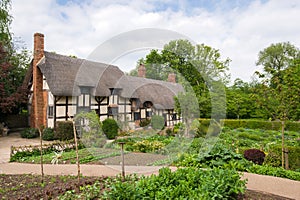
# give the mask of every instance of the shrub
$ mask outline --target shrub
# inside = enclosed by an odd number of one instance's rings
[[[54,133],[54,138],[62,141],[67,140],[73,139],[74,137],[73,126],[73,122],[71,121],[60,121],[56,122],[56,129]]]
[[[47,128],[43,129],[42,139],[47,141],[51,141],[54,140],[54,129],[50,128]]]
[[[140,127],[144,127],[148,126],[151,122],[151,120],[149,119],[142,119],[140,122]]]
[[[256,164],[262,165],[264,161],[265,155],[265,153],[257,149],[249,149],[244,151],[244,157],[248,160],[254,162]]]
[[[88,147],[102,147],[104,146],[106,142],[106,138],[101,128],[101,125],[99,117],[94,110],[90,112],[82,112],[76,115],[75,119],[76,125],[77,128],[80,129],[80,139],[85,146]]]
[[[240,175],[237,171],[225,169],[220,169],[216,168],[207,170],[192,168],[180,168],[173,173],[169,168],[163,168],[159,170],[159,174],[147,177],[143,177],[138,180],[134,179],[123,182],[121,179],[112,181],[104,186],[109,189],[104,192],[104,199],[235,199],[239,193],[245,193],[246,185],[245,187],[246,181],[240,179]],[[128,179],[127,175],[126,179]]]
[[[21,132],[21,137],[24,138],[30,139],[31,138],[35,138],[39,136],[39,134],[38,129],[34,128],[28,128],[24,130]]]
[[[157,130],[161,130],[163,129],[165,125],[165,121],[163,116],[155,115],[154,114],[151,118],[151,124],[152,128]]]
[[[275,167],[279,167],[281,166],[282,152],[281,154],[282,149],[281,145],[273,145],[269,147],[268,153],[265,159],[265,164]],[[291,170],[295,170],[300,169],[300,156],[299,158],[300,152],[300,147],[285,146],[287,147],[284,147],[288,149],[288,153],[289,167]]]
[[[108,118],[106,119],[102,122],[102,129],[104,133],[108,139],[115,139],[115,138],[118,134],[119,127],[117,123],[114,119]]]

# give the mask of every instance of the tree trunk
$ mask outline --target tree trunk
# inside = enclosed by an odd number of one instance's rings
[[[284,134],[285,122],[283,119],[282,124],[282,168],[286,167],[284,165],[285,162],[284,159],[285,161],[284,156],[285,158],[284,153]]]

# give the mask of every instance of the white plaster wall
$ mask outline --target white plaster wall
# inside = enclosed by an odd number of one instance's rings
[[[54,127],[54,120],[52,117],[51,119],[47,119],[48,121],[47,127],[52,128]]]
[[[105,121],[103,120],[107,119],[107,116],[100,116],[100,121]]]
[[[107,113],[107,106],[100,106],[100,113],[103,114]]]
[[[48,105],[54,105],[54,97],[50,91],[48,93]]]
[[[60,100],[56,103],[59,104],[65,104],[66,102],[66,97],[62,97],[58,99]]]
[[[76,113],[76,106],[68,106],[68,115],[70,116],[74,116]]]
[[[65,106],[57,106],[56,109],[57,109],[56,112],[56,116],[58,117],[65,116],[65,112],[66,110]]]

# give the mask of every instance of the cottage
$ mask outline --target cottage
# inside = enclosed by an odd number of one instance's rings
[[[99,116],[101,121],[107,118],[111,117],[121,121],[126,121],[133,127],[139,126],[139,122],[144,119],[149,118],[154,114],[164,116],[166,125],[170,126],[180,121],[180,116],[178,116],[174,110],[174,97],[183,90],[182,86],[175,82],[175,74],[169,74],[169,81],[162,81],[145,78],[145,67],[141,65],[138,72],[139,77],[134,77],[126,75],[116,66],[108,64],[70,57],[44,51],[44,35],[39,33],[34,33],[34,55],[27,77],[31,91],[29,100],[30,122],[30,127],[36,127],[40,126],[49,127],[54,127],[57,121],[62,121],[67,120],[82,111],[88,111],[95,110]]]

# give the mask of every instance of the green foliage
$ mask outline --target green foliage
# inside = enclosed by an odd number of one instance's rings
[[[117,123],[114,119],[108,118],[106,119],[102,122],[102,129],[104,133],[108,139],[115,139],[115,138],[118,134],[119,127]]]
[[[210,150],[209,147],[206,151],[201,149],[199,154],[190,154],[184,155],[177,161],[177,165],[179,166],[190,167],[188,166],[204,168],[221,167],[227,163],[231,161],[236,161],[243,160],[243,156],[240,154],[238,154],[229,149],[225,146],[220,143],[216,143]]]
[[[142,119],[140,122],[140,127],[144,127],[148,126],[151,122],[151,120],[149,119]]]
[[[50,128],[46,128],[44,129],[43,130],[42,135],[42,139],[47,141],[51,141],[54,140],[54,129]]]
[[[142,140],[144,141],[139,141],[133,144],[133,150],[136,151],[145,153],[148,152],[155,152],[163,148],[164,146],[164,144],[162,142],[158,141],[154,141]]]
[[[106,142],[106,138],[102,130],[100,120],[98,116],[95,111],[91,111],[93,112],[82,112],[76,115],[75,118],[75,122],[77,130],[77,132],[80,131],[80,139],[83,144],[87,147],[102,147],[104,146]]]
[[[21,137],[23,138],[32,139],[30,138],[35,138],[39,136],[39,132],[38,129],[34,128],[26,128],[28,129],[24,129],[21,133]]]
[[[265,160],[265,164],[271,166],[275,167],[279,167],[281,166],[282,152],[281,154],[282,149],[281,145],[271,145],[268,150],[268,154],[266,156]],[[289,168],[292,170],[296,170],[295,171],[300,169],[300,156],[299,158],[300,152],[300,146],[285,146],[286,150],[287,148],[288,150]]]
[[[220,121],[225,124],[224,125],[224,126],[231,129],[236,129],[240,128],[253,129],[274,130],[281,130],[281,123],[280,121],[276,121],[256,120],[243,120],[229,119],[225,119]],[[286,121],[285,124],[285,130],[298,132],[300,129],[300,123],[298,122],[290,121]],[[200,119],[199,135],[206,133],[211,121],[210,119]]]
[[[204,170],[193,168],[181,168],[173,172],[168,168],[161,168],[158,175],[152,175],[149,177],[143,177],[140,179],[133,178],[133,181],[128,181],[122,182],[121,179],[112,181],[112,183],[105,186],[109,189],[104,194],[104,199],[146,199],[144,198],[153,199],[235,199],[237,195],[244,192],[246,187],[245,186],[246,181],[242,181],[238,172],[231,170],[218,169],[216,168],[209,170]]]
[[[264,165],[254,165],[247,169],[248,172],[257,174],[274,176],[276,177],[287,178],[293,180],[295,180],[300,181],[300,172],[290,171],[292,170],[286,170],[280,167],[275,167]]]
[[[62,141],[69,140],[74,138],[73,123],[72,121],[57,121],[56,124],[56,128],[54,134],[54,138]]]
[[[5,116],[9,113],[19,114],[20,110],[25,107],[28,99],[27,96],[27,86],[22,86],[23,81],[30,61],[30,57],[27,52],[24,48],[20,48],[19,44],[13,41],[12,33],[10,31],[10,26],[13,18],[10,14],[11,4],[10,0],[2,0],[0,3],[0,119]]]
[[[151,125],[153,129],[157,130],[161,130],[163,129],[165,125],[165,121],[163,116],[156,115],[152,115],[154,116],[151,116]]]

